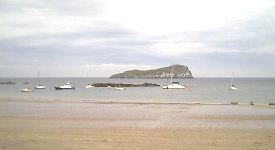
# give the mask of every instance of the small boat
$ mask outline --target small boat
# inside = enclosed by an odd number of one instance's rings
[[[164,84],[163,89],[184,89],[187,88],[183,85],[182,85],[178,82],[173,82],[173,74],[172,73],[173,69],[173,65],[171,65],[171,69],[170,73],[171,71],[170,76],[171,84],[167,85],[165,85]]]
[[[127,89],[120,86],[121,83],[118,83],[118,79],[117,82],[115,86],[115,90],[118,90],[123,91]]]
[[[25,88],[21,89],[21,92],[33,92],[33,90],[28,88]]]
[[[120,87],[116,87],[115,90],[122,90],[120,91],[126,90],[126,88]]]
[[[72,83],[68,82],[64,85],[60,86],[56,86],[55,89],[57,90],[70,89],[75,89],[75,87],[70,84]]]
[[[35,86],[35,89],[46,89],[46,86],[42,85],[39,85]]]
[[[182,85],[178,82],[171,82],[173,83],[169,85],[165,85],[164,84],[163,89],[183,89],[187,88],[183,85]]]
[[[237,90],[238,88],[234,85],[232,84],[229,88],[229,90]]]
[[[38,71],[37,85],[38,86],[33,87],[36,89],[46,89],[46,86],[44,85],[39,84],[40,74]]]
[[[234,74],[234,72],[231,80],[230,88],[229,86],[228,90],[237,90],[238,88],[233,84]]]
[[[107,86],[107,88],[111,88],[111,86]]]
[[[87,88],[93,88],[94,86],[92,84],[88,84],[84,87]]]

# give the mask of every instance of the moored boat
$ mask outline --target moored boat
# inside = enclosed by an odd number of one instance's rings
[[[72,83],[68,82],[64,85],[60,86],[56,86],[55,89],[57,90],[70,89],[75,89],[75,87],[70,84]]]
[[[39,81],[40,77],[40,73],[38,72],[37,84],[38,85],[33,88],[38,89],[46,89],[46,86],[44,85],[39,84],[40,79]]]
[[[24,88],[19,91],[23,92],[33,92],[33,90],[28,88]]]
[[[234,85],[232,84],[229,88],[229,90],[237,90],[238,88]]]
[[[119,90],[121,90],[122,91],[127,89],[122,87],[117,87],[114,89]]]
[[[184,89],[187,88],[183,85],[182,85],[178,82],[172,82],[172,84],[166,85],[163,86],[163,89]]]
[[[173,82],[173,73],[172,75],[173,69],[173,65],[171,65],[170,78],[171,82],[172,83],[168,85],[164,85],[163,88],[164,89],[184,89],[187,88],[183,85],[182,85],[178,82]]]
[[[42,85],[39,85],[35,86],[35,89],[46,89],[46,86]]]
[[[237,90],[238,88],[233,84],[234,74],[233,72],[233,75],[231,79],[231,83],[229,88],[227,89],[230,90]]]
[[[84,87],[87,88],[93,88],[95,86],[91,84],[88,84]]]

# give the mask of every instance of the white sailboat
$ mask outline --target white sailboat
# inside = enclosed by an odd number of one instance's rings
[[[119,90],[123,91],[127,89],[126,88],[120,87],[116,87],[115,90]]]
[[[85,88],[91,88],[95,87],[91,84],[87,84],[86,86],[85,84]]]
[[[55,89],[57,90],[70,89],[75,89],[75,87],[70,84],[72,83],[68,82],[64,85],[60,86],[56,86]]]
[[[172,83],[168,85],[164,85],[163,88],[164,89],[183,89],[187,88],[183,85],[182,85],[178,82],[172,82]]]
[[[29,88],[24,88],[19,91],[23,92],[33,92],[33,90]]]
[[[38,73],[37,86],[33,87],[36,89],[46,89],[46,86],[44,85],[39,84],[40,75],[39,71]]]
[[[163,88],[164,89],[184,89],[187,88],[183,85],[182,85],[178,82],[173,82],[173,74],[172,73],[173,69],[173,65],[171,65],[170,78],[170,82],[172,83],[168,85],[164,85]]]
[[[93,88],[94,86],[95,85],[89,83],[86,85],[85,86],[86,89]],[[90,69],[88,65],[87,67],[88,67],[86,75],[87,81],[88,79],[89,76],[88,75]]]
[[[233,84],[234,74],[233,72],[233,75],[231,79],[231,83],[229,88],[227,89],[232,90],[237,90],[238,88]]]
[[[123,91],[127,89],[126,88],[120,87],[118,81],[117,81],[116,85],[115,90],[119,90]],[[118,87],[117,88],[117,86],[118,86]]]

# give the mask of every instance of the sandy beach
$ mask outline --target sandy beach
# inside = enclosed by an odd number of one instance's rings
[[[116,149],[120,150],[157,149],[163,150],[202,149],[257,149],[270,150],[275,149],[275,106],[270,106],[229,105],[207,105],[167,104],[148,104],[98,103],[53,101],[49,102],[45,101],[2,100],[0,102],[0,149],[61,149]]]

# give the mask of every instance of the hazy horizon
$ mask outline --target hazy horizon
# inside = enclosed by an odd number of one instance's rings
[[[231,77],[233,71],[236,77],[275,77],[275,0],[206,0],[165,0],[161,1],[151,0],[118,0],[114,1],[104,0],[68,0],[64,1],[60,0],[53,1],[41,0],[25,0],[19,1],[1,0],[0,5],[1,26],[0,35],[0,77],[36,77],[39,71],[41,77],[87,77],[108,77],[113,74],[133,69],[144,70],[168,66],[172,63],[187,65],[195,77]]]

